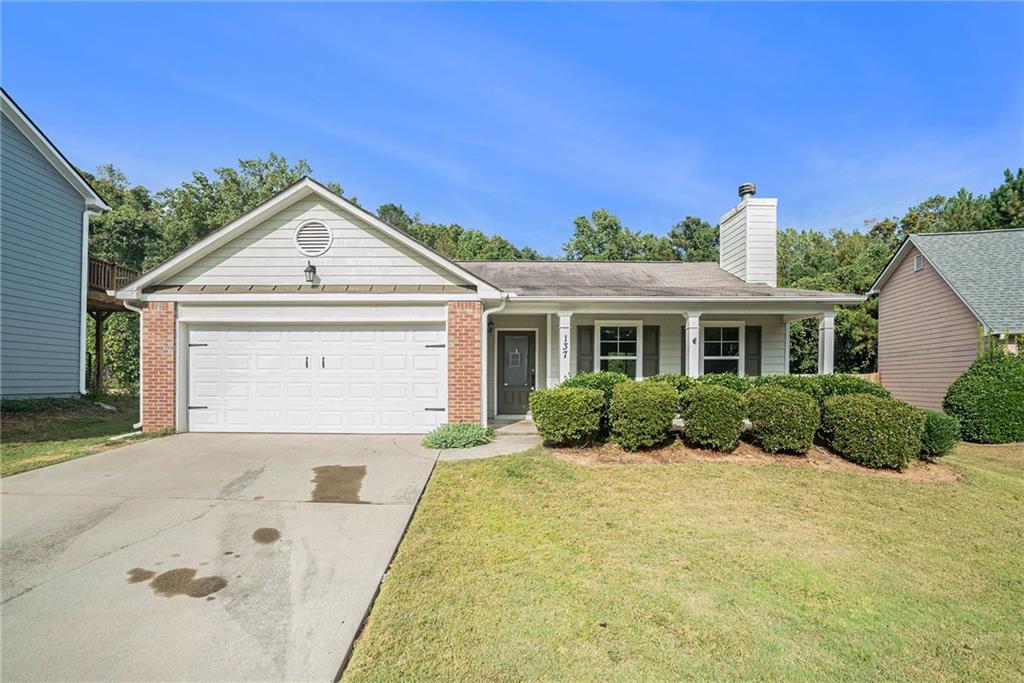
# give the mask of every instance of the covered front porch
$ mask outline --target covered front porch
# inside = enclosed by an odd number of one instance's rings
[[[510,302],[500,310],[485,313],[483,393],[488,423],[527,415],[529,394],[536,388],[551,388],[578,372],[612,370],[639,379],[660,374],[686,374],[693,377],[711,373],[732,372],[746,376],[789,373],[789,324],[808,317],[819,319],[818,372],[824,374],[833,372],[834,344],[834,307],[806,304],[748,306],[715,306],[693,311],[670,304],[647,306],[604,304],[600,310],[582,306],[529,306]]]

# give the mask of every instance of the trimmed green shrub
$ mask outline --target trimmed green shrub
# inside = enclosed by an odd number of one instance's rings
[[[611,432],[616,442],[624,448],[632,451],[657,445],[665,441],[671,432],[673,419],[676,415],[679,401],[679,394],[671,384],[662,382],[629,382],[617,384],[614,388],[610,410]]]
[[[494,429],[473,423],[452,423],[439,426],[425,437],[422,443],[424,447],[438,449],[468,448],[485,444],[491,442],[495,437]]]
[[[925,420],[921,448],[919,455],[922,459],[940,457],[948,454],[959,439],[960,433],[960,426],[959,421],[956,417],[942,413],[925,409],[921,409]]]
[[[736,447],[743,430],[743,423],[746,416],[746,402],[742,393],[725,386],[710,384],[699,384],[684,392],[683,399],[684,437],[693,444],[723,451],[731,451]]]
[[[680,394],[694,385],[696,381],[695,379],[683,374],[659,374],[645,379],[644,381],[668,383],[675,387]]]
[[[893,399],[861,394],[832,396],[825,400],[822,424],[822,433],[833,451],[848,460],[871,468],[891,468],[901,470],[920,453],[925,418],[919,409]]]
[[[602,418],[603,422],[602,429],[607,430],[609,423],[609,411],[614,387],[620,383],[634,381],[620,373],[601,371],[603,372],[579,373],[569,378],[560,384],[561,387],[577,388],[581,387],[594,389],[600,391],[603,395]]]
[[[948,388],[943,405],[945,412],[958,418],[960,422],[961,436],[965,441],[980,443],[1004,443],[1024,441],[1024,355],[1000,355],[979,358],[959,377]]]
[[[547,443],[571,445],[584,445],[592,442],[598,438],[601,432],[604,397],[600,390],[583,387],[567,387],[563,385],[552,389],[533,391],[529,398],[530,409],[539,434]]]
[[[806,454],[813,442],[820,421],[820,406],[808,393],[779,386],[762,386],[753,388],[747,394],[748,412],[753,428],[753,433],[756,439],[766,451]]]
[[[800,391],[809,395],[816,401],[820,403],[823,399],[821,392],[821,388],[815,380],[817,376],[810,376],[779,374],[771,374],[757,377],[752,380],[752,387],[781,387],[792,390]]]
[[[884,398],[891,398],[890,392],[881,385],[852,374],[831,374],[829,375],[816,375],[808,378],[816,389],[820,402],[832,396],[858,394],[864,394]]]
[[[724,386],[742,393],[750,389],[751,385],[749,380],[734,373],[714,373],[702,375],[696,381],[702,384],[720,386]]]

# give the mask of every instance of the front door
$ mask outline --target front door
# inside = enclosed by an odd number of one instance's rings
[[[498,351],[497,414],[514,415],[527,414],[529,407],[528,398],[535,385],[535,331],[499,331],[497,341]]]

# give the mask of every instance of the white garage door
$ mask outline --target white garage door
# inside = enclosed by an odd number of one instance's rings
[[[188,425],[192,431],[268,432],[425,433],[446,421],[446,335],[442,324],[358,325],[339,327],[223,327],[193,326],[189,333]]]

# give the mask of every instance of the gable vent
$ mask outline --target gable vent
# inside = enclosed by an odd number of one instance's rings
[[[299,252],[305,256],[319,256],[325,253],[331,245],[333,237],[330,228],[318,221],[309,221],[299,226],[295,233],[295,243]]]

